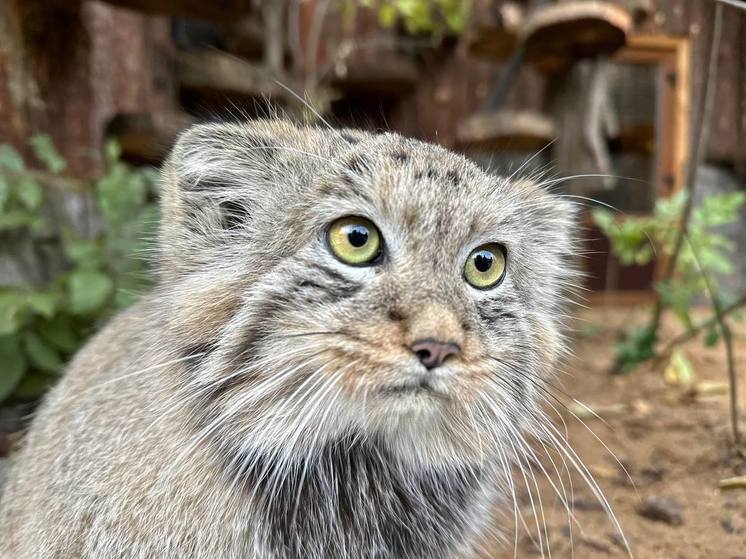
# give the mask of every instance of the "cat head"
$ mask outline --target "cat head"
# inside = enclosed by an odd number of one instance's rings
[[[201,436],[217,441],[230,455],[243,456],[263,450],[297,455],[341,437],[379,437],[406,461],[472,460],[502,451],[499,446],[532,421],[543,395],[544,382],[564,348],[560,331],[567,290],[576,277],[571,264],[573,207],[528,181],[489,175],[464,158],[445,149],[389,133],[379,134],[298,127],[282,121],[259,121],[253,123],[200,125],[183,133],[166,165],[161,238],[161,290],[167,299],[169,329],[184,358],[183,398],[189,401]]]

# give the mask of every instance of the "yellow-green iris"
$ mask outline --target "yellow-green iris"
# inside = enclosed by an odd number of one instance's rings
[[[365,218],[352,216],[339,219],[332,224],[328,232],[328,242],[331,250],[338,259],[347,264],[354,265],[365,265],[376,259],[381,249],[381,237],[375,225]]]
[[[491,243],[478,247],[472,251],[467,259],[464,270],[464,276],[469,283],[473,286],[480,289],[486,289],[494,286],[499,283],[503,277],[506,266],[505,254],[501,246],[495,243]]]

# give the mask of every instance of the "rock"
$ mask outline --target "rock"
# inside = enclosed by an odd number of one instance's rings
[[[641,516],[654,521],[664,523],[675,526],[679,526],[683,524],[683,510],[681,505],[678,500],[674,497],[651,496],[644,500],[637,508],[637,513]]]
[[[728,495],[723,502],[723,508],[731,510],[737,510],[741,508],[741,504],[739,501],[737,496],[733,495]]]
[[[734,515],[732,516],[723,516],[720,521],[720,525],[726,533],[733,534],[742,534],[746,533],[746,517],[742,517],[739,515]]]
[[[594,551],[603,553],[608,555],[611,554],[612,550],[610,546],[606,544],[603,540],[589,536],[590,535],[585,535],[580,538],[580,543],[584,546]]]
[[[626,537],[627,543],[625,546],[625,539],[620,533],[616,532],[612,532],[608,534],[608,539],[616,546],[622,550],[626,552],[628,546],[630,551],[633,549],[633,545],[631,541],[627,535]]]
[[[732,534],[735,532],[735,528],[730,518],[722,518],[720,522],[721,526],[726,533]]]
[[[571,503],[571,508],[576,510],[587,511],[604,511],[603,507],[600,501],[594,497],[590,498],[576,496],[572,499]]]
[[[650,466],[641,468],[635,477],[636,486],[641,487],[653,484],[659,482],[663,479],[666,472],[665,468],[661,466]]]

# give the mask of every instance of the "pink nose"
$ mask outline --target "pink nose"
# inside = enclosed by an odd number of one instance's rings
[[[443,364],[446,358],[451,355],[459,355],[461,350],[458,344],[451,342],[441,342],[430,339],[422,339],[414,342],[410,347],[411,351],[415,354],[423,365],[428,369],[432,369]]]

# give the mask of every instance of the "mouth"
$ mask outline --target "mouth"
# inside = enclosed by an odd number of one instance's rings
[[[381,389],[379,393],[385,396],[393,397],[420,396],[424,396],[446,400],[448,399],[447,395],[437,390],[428,379],[423,378],[412,382],[404,383],[398,385],[388,386]]]

